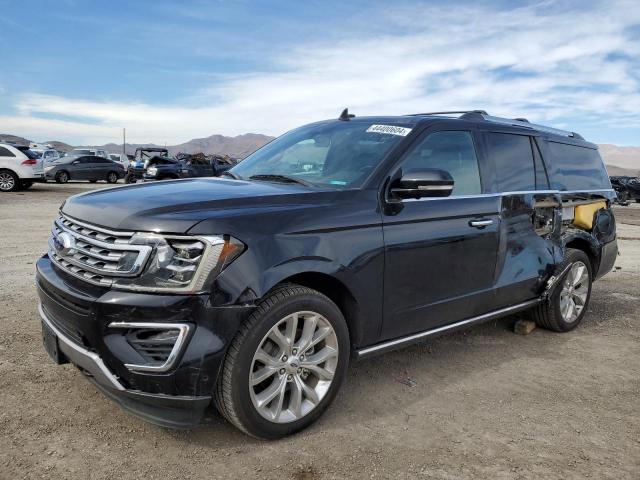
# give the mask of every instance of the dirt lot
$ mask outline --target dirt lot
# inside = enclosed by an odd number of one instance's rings
[[[34,261],[44,251],[51,223],[61,202],[69,195],[102,185],[36,185],[31,191],[0,196],[0,478],[121,478],[220,478],[307,479],[350,478],[625,479],[640,479],[640,204],[617,208],[621,255],[617,269],[595,285],[588,315],[580,328],[568,334],[557,334],[538,329],[526,337],[512,334],[513,319],[492,322],[352,366],[338,400],[319,422],[303,433],[279,442],[262,442],[243,436],[212,411],[204,424],[193,431],[177,432],[149,425],[125,413],[95,390],[72,366],[55,367],[41,346],[34,282]],[[413,387],[402,384],[399,379],[409,377],[418,383]]]

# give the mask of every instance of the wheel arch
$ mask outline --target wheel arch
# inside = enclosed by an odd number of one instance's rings
[[[589,259],[591,264],[592,274],[595,278],[598,270],[600,253],[600,246],[595,238],[586,232],[578,230],[565,236],[563,240],[564,247],[583,251]]]
[[[294,274],[283,279],[273,286],[270,291],[284,284],[295,284],[307,287],[317,291],[326,296],[336,304],[341,311],[345,318],[349,332],[350,340],[352,347],[357,344],[361,336],[361,329],[359,319],[359,311],[358,304],[351,290],[341,281],[335,277],[325,273],[314,271],[309,271]]]

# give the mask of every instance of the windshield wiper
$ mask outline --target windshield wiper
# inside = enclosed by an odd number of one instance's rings
[[[284,183],[294,183],[306,186],[313,186],[313,184],[304,180],[297,178],[279,174],[260,174],[256,175],[253,175],[248,178],[251,180],[257,180],[274,181]]]
[[[243,178],[233,172],[227,171],[225,171],[221,173],[220,176],[227,176],[233,179],[240,180]]]

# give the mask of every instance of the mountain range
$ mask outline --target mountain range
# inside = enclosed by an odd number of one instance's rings
[[[249,133],[232,137],[215,134],[204,138],[193,139],[181,144],[166,147],[171,154],[204,152],[206,154],[215,154],[228,155],[235,158],[244,158],[248,155],[274,138],[267,135]],[[610,175],[621,175],[640,176],[640,147],[634,146],[618,146],[610,144],[600,144],[599,148]],[[25,138],[8,134],[0,134],[0,141],[9,141],[24,145],[28,145],[33,142]],[[63,151],[71,151],[74,147],[63,142],[57,141],[46,141],[41,144],[50,144],[53,148]],[[113,153],[122,153],[122,144],[109,143],[104,145],[90,147],[103,149]],[[138,147],[163,147],[162,145],[150,144],[136,144],[126,143],[125,148],[126,153],[133,154]]]

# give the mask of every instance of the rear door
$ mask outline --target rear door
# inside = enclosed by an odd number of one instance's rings
[[[547,168],[540,153],[538,140],[535,136],[506,131],[487,131],[482,133],[494,190],[500,195],[500,223],[498,260],[495,277],[496,293],[496,306],[501,307],[512,305],[538,297],[562,256],[560,243],[561,205],[559,192],[550,189]]]
[[[69,167],[70,175],[71,179],[76,180],[88,180],[92,178],[92,156],[82,156],[72,161]]]
[[[442,130],[430,129],[414,144],[401,161],[399,168],[404,172],[415,169],[434,168],[448,171],[454,179],[454,189],[450,197],[403,200],[397,211],[383,215],[383,227],[385,247],[384,301],[383,339],[393,338],[429,329],[481,314],[493,309],[492,290],[497,256],[499,223],[499,197],[484,194],[482,169],[476,149],[476,137],[473,130]]]
[[[114,162],[108,159],[98,156],[94,156],[93,161],[92,168],[93,178],[98,180],[102,180],[106,179],[107,175],[110,171],[115,170]]]

